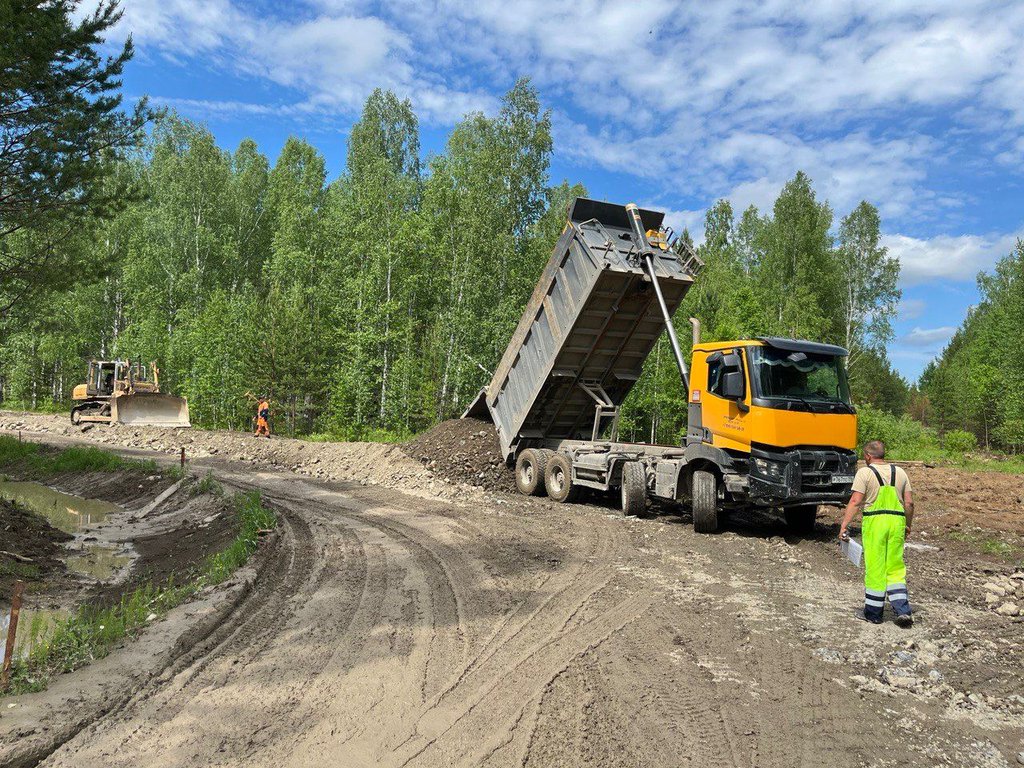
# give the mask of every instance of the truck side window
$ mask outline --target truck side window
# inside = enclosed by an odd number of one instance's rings
[[[725,371],[724,362],[722,358],[708,362],[708,374],[707,391],[720,397],[723,397],[722,384],[722,375]]]

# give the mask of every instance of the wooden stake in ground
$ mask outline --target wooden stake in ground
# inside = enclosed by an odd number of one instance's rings
[[[0,690],[6,689],[8,685],[13,654],[24,585],[23,581],[19,580],[14,582],[10,620],[7,636],[7,642],[3,662],[2,671],[0,671]]]

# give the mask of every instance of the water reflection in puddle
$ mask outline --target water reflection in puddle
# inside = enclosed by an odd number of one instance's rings
[[[103,523],[110,514],[121,510],[118,506],[109,502],[92,499],[86,499],[60,492],[39,483],[16,481],[0,481],[0,497],[15,502],[48,520],[54,527],[71,534],[78,534],[88,527]],[[101,581],[107,581],[118,575],[133,559],[130,549],[110,544],[74,542],[70,547],[68,554],[63,558],[70,571]]]
[[[85,499],[57,491],[39,483],[15,481],[0,481],[0,497],[13,501],[44,517],[56,528],[69,533],[77,533],[87,526],[103,522],[109,515],[119,510],[117,506],[109,502],[91,499]]]
[[[68,556],[65,561],[68,568],[73,571],[100,581],[105,581],[110,579],[122,568],[132,562],[132,556],[115,546],[96,544],[88,544],[83,547],[81,552],[76,552]]]

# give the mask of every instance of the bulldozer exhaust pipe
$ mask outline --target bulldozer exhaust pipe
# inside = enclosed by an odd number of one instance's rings
[[[700,344],[701,336],[701,322],[696,318],[692,317],[688,319],[692,329],[692,346],[696,346]]]
[[[639,247],[659,305],[668,335],[674,358],[686,393],[689,399],[689,379],[687,366],[683,357],[672,319],[667,307],[656,272],[654,251],[651,247],[644,230],[638,206],[634,203],[625,205],[633,233]]]

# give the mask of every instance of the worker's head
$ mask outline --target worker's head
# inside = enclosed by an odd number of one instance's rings
[[[884,459],[885,455],[885,444],[879,440],[873,440],[865,444],[864,449],[865,462],[869,463]]]

